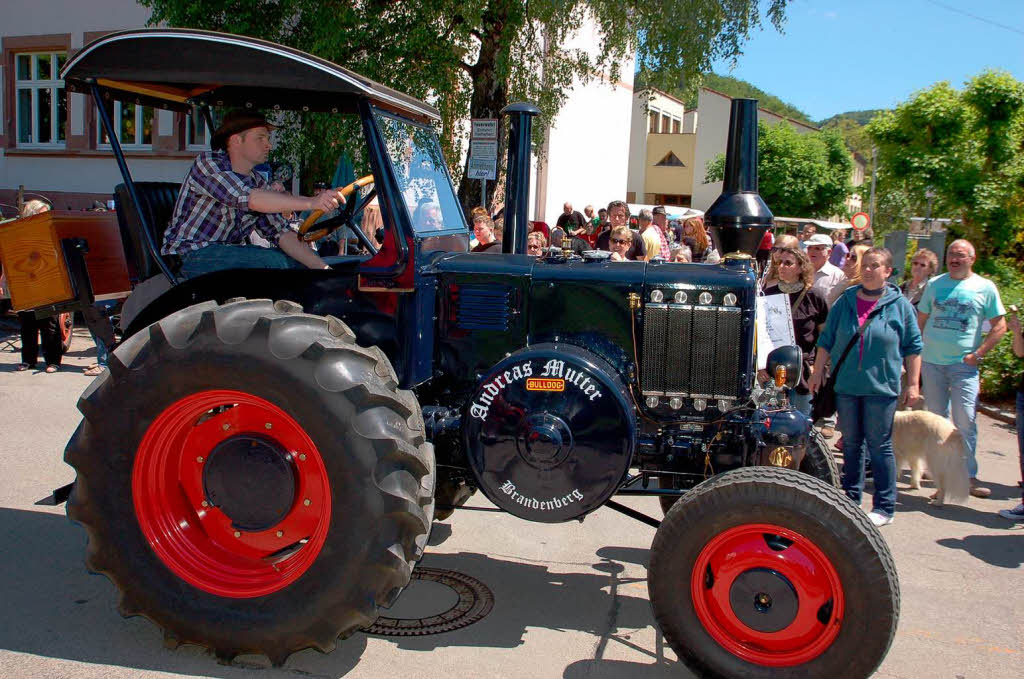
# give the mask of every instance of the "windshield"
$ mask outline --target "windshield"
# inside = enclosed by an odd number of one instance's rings
[[[467,227],[452,185],[436,134],[432,128],[376,110],[375,117],[385,143],[388,156],[393,168],[412,224],[417,235],[433,235],[439,232],[466,231]]]

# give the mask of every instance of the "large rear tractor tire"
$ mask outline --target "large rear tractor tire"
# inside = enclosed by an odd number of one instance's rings
[[[799,471],[810,475],[835,488],[841,488],[841,480],[835,458],[831,451],[830,442],[816,429],[812,428],[809,438],[809,443],[804,457],[800,464]]]
[[[87,567],[108,576],[121,591],[120,610],[124,616],[143,615],[163,627],[169,642],[205,644],[223,661],[245,653],[262,653],[279,665],[294,651],[312,647],[327,653],[341,639],[375,622],[380,607],[389,607],[410,580],[413,567],[422,554],[433,518],[435,465],[432,445],[426,442],[421,411],[413,393],[399,390],[391,364],[378,349],[358,347],[350,330],[338,319],[306,315],[294,303],[244,299],[219,306],[212,301],[179,311],[131,337],[111,355],[108,369],[90,385],[78,403],[85,417],[66,448],[65,460],[78,471],[67,514],[87,530]]]
[[[780,679],[784,677],[838,677],[860,679],[870,676],[883,660],[896,632],[900,605],[899,586],[894,561],[883,538],[861,510],[841,492],[801,472],[775,467],[749,467],[726,472],[706,481],[679,499],[663,520],[652,544],[648,582],[653,611],[664,636],[681,660],[699,676],[719,678]]]

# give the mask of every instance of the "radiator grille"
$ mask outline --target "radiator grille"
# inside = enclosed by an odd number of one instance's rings
[[[465,330],[480,330],[507,331],[510,327],[515,289],[507,286],[495,285],[462,285],[451,291],[456,298],[456,323],[459,328]]]
[[[641,361],[641,386],[643,394],[713,398],[736,398],[742,390],[740,369],[742,340],[742,312],[739,308],[669,304],[648,304],[644,307],[643,324],[643,353]]]

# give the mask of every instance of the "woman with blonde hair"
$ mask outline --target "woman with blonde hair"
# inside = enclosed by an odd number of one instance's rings
[[[920,301],[929,279],[937,274],[939,266],[937,254],[928,249],[920,249],[911,257],[910,278],[900,286],[900,290],[908,299],[915,308]]]
[[[843,270],[845,278],[838,284],[834,287],[827,300],[830,306],[849,288],[860,284],[861,280],[861,260],[863,256],[872,246],[865,244],[856,244],[850,248]]]
[[[21,346],[21,362],[16,366],[16,371],[26,371],[37,365],[41,337],[42,351],[46,364],[45,373],[56,373],[59,369],[63,354],[63,345],[57,316],[37,319],[32,311],[18,313],[21,326],[20,332]],[[25,202],[19,212],[20,219],[49,211],[50,207],[46,202],[36,199]]]

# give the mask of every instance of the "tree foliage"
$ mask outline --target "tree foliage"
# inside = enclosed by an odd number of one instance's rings
[[[425,0],[261,0],[139,0],[153,10],[150,22],[230,32],[263,38],[307,51],[434,104],[442,113],[440,131],[447,157],[459,158],[468,133],[464,122],[468,117],[497,118],[506,104],[519,100],[534,102],[543,110],[535,126],[539,140],[547,123],[553,120],[573,83],[602,79],[614,85],[634,56],[643,80],[662,90],[710,69],[713,60],[736,59],[747,36],[765,18],[780,29],[788,0]],[[565,39],[579,30],[590,16],[600,30],[593,44],[583,46]],[[306,140],[304,148],[324,166],[338,147]],[[472,204],[469,182],[462,181],[458,192],[465,206]],[[464,168],[453,168],[456,179],[462,178]],[[499,144],[499,158],[504,158],[504,142]]]
[[[774,214],[787,216],[828,219],[833,216],[846,216],[845,200],[853,191],[851,180],[853,162],[841,136],[835,131],[814,132],[802,134],[786,123],[769,125],[759,121],[758,158],[759,192]],[[724,178],[724,154],[709,161],[707,168],[707,182],[720,181]]]
[[[983,255],[1012,247],[1024,250],[1024,85],[1005,72],[988,70],[966,82],[962,90],[955,89],[946,81],[916,93],[894,110],[877,116],[868,126],[868,133],[879,149],[879,163],[892,183],[914,195],[923,196],[930,186],[935,194],[933,215],[959,218],[961,234],[973,240]]]

